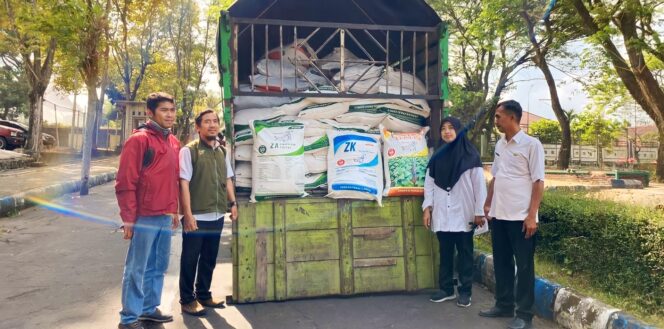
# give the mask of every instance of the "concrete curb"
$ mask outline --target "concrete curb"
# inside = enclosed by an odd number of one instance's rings
[[[17,169],[27,167],[32,163],[35,162],[34,158],[26,156],[25,157],[15,158],[10,159],[0,160],[0,170],[6,170]]]
[[[0,198],[0,216],[4,217],[13,213],[19,210],[27,208],[34,205],[34,203],[30,201],[31,198],[52,199],[66,194],[80,191],[81,185],[81,180],[73,180],[35,189]],[[104,184],[115,179],[117,171],[113,171],[91,176],[89,179],[89,187],[92,187]]]
[[[563,328],[576,329],[656,329],[656,327],[649,325],[618,309],[577,293],[568,288],[563,287],[553,282],[537,277],[535,283],[535,300],[534,311],[539,317],[554,321]],[[483,284],[491,291],[495,291],[495,281],[492,255],[475,252],[474,275],[475,280]]]

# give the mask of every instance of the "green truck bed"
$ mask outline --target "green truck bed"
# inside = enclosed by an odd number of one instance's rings
[[[242,303],[273,301],[323,296],[348,295],[378,292],[399,291],[411,291],[436,287],[438,266],[437,241],[432,233],[422,226],[421,197],[397,197],[384,199],[382,208],[372,201],[348,200],[336,200],[321,197],[268,201],[256,203],[240,202],[241,219],[233,224],[233,302]]]

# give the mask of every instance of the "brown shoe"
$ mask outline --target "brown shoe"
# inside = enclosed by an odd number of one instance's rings
[[[186,304],[182,304],[181,306],[182,312],[193,316],[202,316],[206,314],[206,311],[204,307],[197,301],[195,300],[191,302]]]
[[[212,298],[204,300],[198,298],[198,302],[202,305],[206,307],[215,308],[225,308],[225,303],[223,300]]]

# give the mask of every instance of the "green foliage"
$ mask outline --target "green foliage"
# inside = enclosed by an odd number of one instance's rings
[[[14,118],[27,112],[28,106],[28,101],[27,94],[29,91],[29,86],[22,71],[13,69],[10,67],[4,66],[6,67],[0,67],[0,109],[5,111],[2,115],[4,119]]]
[[[606,147],[609,146],[625,132],[626,123],[609,117],[607,115],[604,111],[597,109],[590,109],[578,114],[576,118],[572,123],[572,131],[574,136],[579,136],[582,142],[594,145],[598,144],[602,147]]]
[[[542,143],[549,144],[553,144],[560,143],[562,137],[562,133],[560,125],[557,121],[547,119],[543,119],[530,124],[529,129],[530,135],[537,136]]]
[[[590,277],[592,286],[617,295],[639,296],[640,306],[652,313],[660,316],[664,315],[664,240],[664,213],[655,210],[587,198],[583,195],[558,192],[547,192],[539,210],[541,239],[538,243],[538,254],[563,266],[566,271],[572,275],[577,273]]]
[[[424,186],[425,175],[426,173],[426,168],[428,161],[427,157],[409,157],[395,157],[388,160],[389,172],[390,178],[392,183],[392,187],[420,187]]]

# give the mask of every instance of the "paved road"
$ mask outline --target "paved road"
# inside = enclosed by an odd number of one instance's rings
[[[107,184],[93,189],[88,197],[66,196],[54,201],[65,208],[100,216],[92,221],[67,216],[41,208],[32,208],[22,211],[20,216],[0,219],[0,285],[0,328],[116,328],[120,306],[120,284],[127,243],[113,226],[104,223],[105,218],[118,225],[118,214],[112,184]],[[174,313],[175,322],[150,328],[267,328],[271,329],[330,328],[504,328],[508,320],[484,319],[476,315],[479,309],[492,305],[492,295],[480,286],[474,287],[473,306],[464,310],[449,302],[438,304],[428,302],[426,293],[404,295],[398,294],[349,298],[331,298],[232,306],[211,313],[203,319],[180,315],[176,285],[181,241],[177,234],[173,241],[171,264],[166,280],[161,309]],[[222,250],[213,284],[213,291],[222,296],[231,294],[230,232],[227,224],[222,243]],[[556,328],[553,323],[536,319],[535,328]]]

